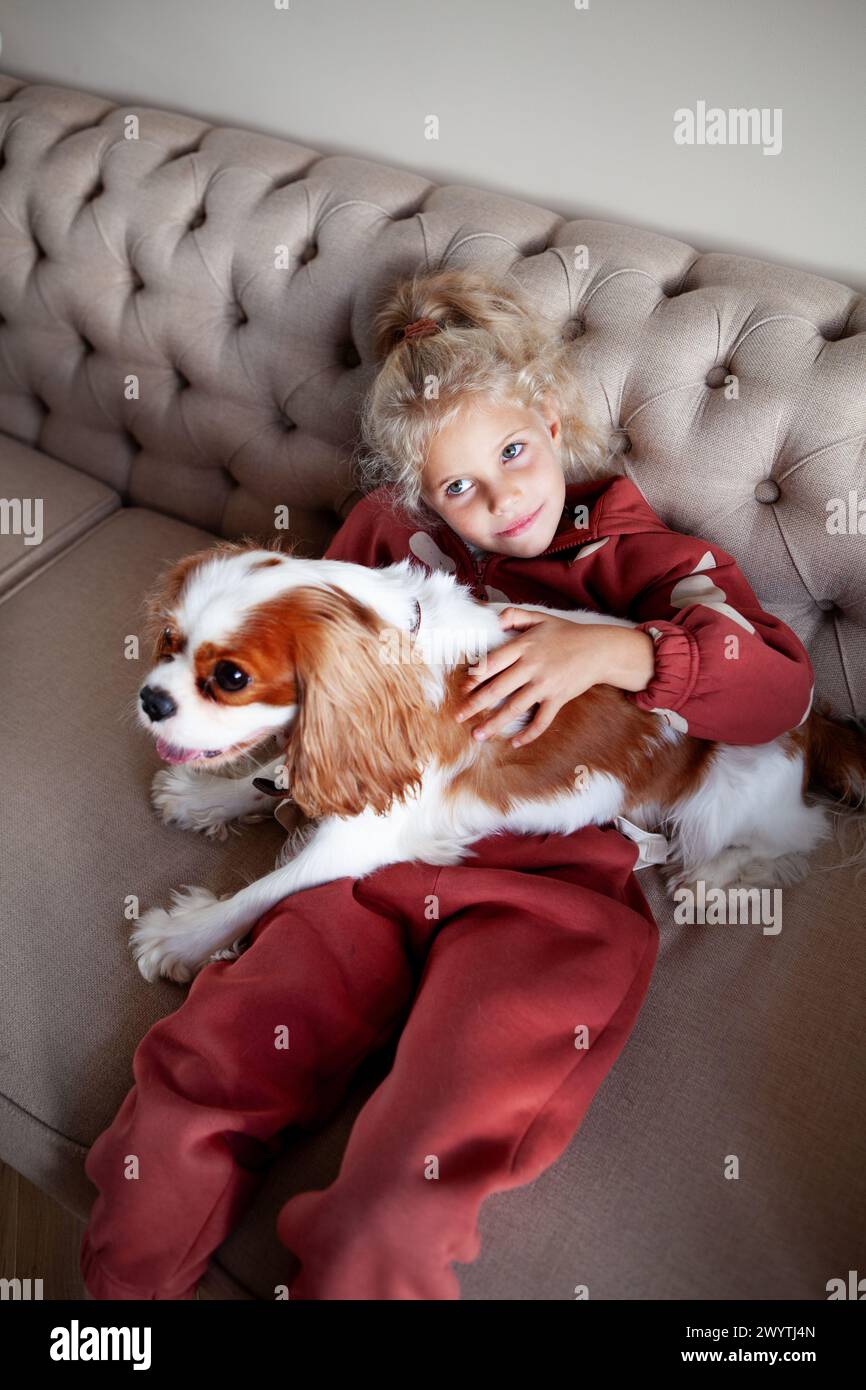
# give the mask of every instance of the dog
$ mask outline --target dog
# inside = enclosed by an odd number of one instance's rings
[[[511,637],[497,621],[504,604],[480,602],[450,574],[425,572],[409,559],[378,569],[340,561],[308,560],[250,542],[224,542],[173,565],[145,607],[155,658],[137,698],[136,713],[168,767],[154,777],[153,804],[164,822],[222,837],[232,822],[269,815],[273,792],[290,798],[308,822],[268,875],[221,900],[201,886],[175,890],[172,908],[146,910],[130,935],[134,957],[143,976],[186,982],[211,959],[232,958],[258,917],[290,894],[347,875],[357,878],[401,860],[453,866],[471,855],[470,843],[495,832],[566,833],[626,816],[647,829],[660,824],[672,838],[667,891],[701,879],[712,885],[794,882],[808,871],[806,856],[831,834],[831,805],[861,806],[866,794],[866,741],[856,721],[834,721],[814,707],[801,726],[759,746],[725,745],[691,737],[631,702],[614,686],[596,685],[562,707],[553,723],[531,744],[515,749],[509,739],[531,719],[531,711],[516,717],[497,739],[476,741],[470,732],[489,712],[456,722],[466,670]],[[242,777],[214,774],[271,744],[279,754]],[[586,610],[554,610],[527,604],[570,621],[635,626],[631,621]]]

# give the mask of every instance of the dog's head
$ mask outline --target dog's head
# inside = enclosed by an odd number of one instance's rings
[[[154,643],[154,663],[139,691],[138,718],[156,739],[157,752],[167,762],[213,767],[229,763],[276,735],[285,735],[288,792],[306,815],[357,815],[368,806],[380,814],[420,783],[420,769],[430,752],[434,720],[417,666],[383,660],[383,619],[349,592],[324,579],[321,563],[229,542],[184,558],[169,570],[147,604],[148,636]]]

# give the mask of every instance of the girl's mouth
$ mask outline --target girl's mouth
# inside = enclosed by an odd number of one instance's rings
[[[502,536],[510,538],[522,533],[530,527],[537,518],[543,508],[543,503],[534,512],[523,518],[510,527],[497,533],[497,536]]]

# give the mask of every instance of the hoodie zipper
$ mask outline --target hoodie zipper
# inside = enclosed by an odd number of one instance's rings
[[[462,540],[456,533],[452,533],[470,562],[474,573],[474,591],[476,596],[486,601],[486,594],[483,588],[488,569],[498,560],[503,558],[502,554],[498,552],[488,555],[487,559],[482,559],[471,552]],[[569,539],[561,539],[558,544],[553,544],[540,556],[533,558],[545,558],[560,551],[580,546],[586,543],[584,539],[573,537]]]

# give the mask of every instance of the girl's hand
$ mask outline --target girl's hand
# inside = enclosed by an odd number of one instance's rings
[[[505,699],[495,714],[472,732],[477,740],[494,736],[517,716],[538,705],[535,717],[511,741],[516,748],[533,741],[548,728],[563,705],[598,683],[611,683],[626,689],[644,689],[654,673],[654,644],[647,633],[611,624],[582,624],[540,612],[508,607],[499,614],[502,629],[521,629],[520,635],[487,655],[467,675],[463,690],[470,692],[456,716],[459,722]]]

